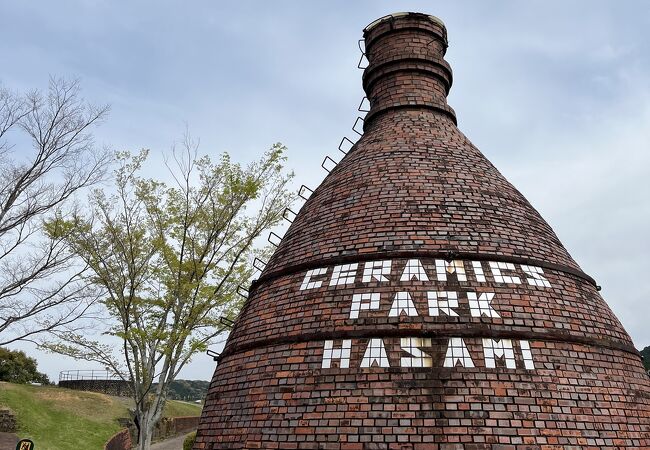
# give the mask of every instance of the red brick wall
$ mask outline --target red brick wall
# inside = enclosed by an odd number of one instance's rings
[[[108,440],[104,446],[104,450],[131,450],[132,446],[132,442],[131,437],[129,430],[125,428],[114,435]]]
[[[364,34],[370,66],[364,72],[364,86],[371,104],[362,138],[306,201],[259,280],[253,284],[248,300],[233,329],[212,380],[197,435],[195,449],[238,448],[466,448],[471,449],[650,448],[650,381],[629,337],[598,292],[594,281],[581,271],[545,220],[456,127],[454,111],[445,102],[453,77],[445,60],[446,32],[441,24],[422,15],[411,15],[380,23]],[[363,280],[366,263],[391,260],[391,267],[384,280]],[[466,270],[466,280],[449,273],[445,281],[436,271],[436,261],[457,260]],[[430,297],[441,292],[456,292],[458,303],[444,312],[431,308]],[[402,279],[401,275],[410,259],[418,259],[429,281]],[[359,264],[348,284],[331,284],[336,265]],[[409,367],[404,361],[412,355],[402,344],[416,338],[424,367]],[[469,359],[462,366],[447,358],[452,342],[462,342]],[[516,281],[497,278],[489,262],[513,264]],[[521,265],[540,267],[547,285],[531,283]],[[369,343],[382,345],[380,363],[365,367]],[[471,294],[490,296],[487,315],[470,305]],[[489,359],[492,343],[511,347],[512,357]],[[372,293],[378,301],[354,312],[354,298]],[[389,312],[407,294],[413,308],[399,315]],[[474,262],[480,265],[485,280],[472,270]],[[341,354],[349,341],[349,358]],[[321,269],[318,275],[306,277],[313,269]],[[327,355],[339,355],[326,364]]]
[[[176,417],[172,418],[164,417],[156,424],[153,435],[153,440],[161,440],[178,435],[178,434],[196,430],[198,426],[199,420],[199,416],[188,416],[184,417]]]
[[[274,279],[267,284],[260,285],[230,335],[224,354],[233,351],[239,346],[261,345],[270,339],[306,339],[313,334],[318,339],[339,332],[389,334],[401,329],[408,334],[414,331],[454,334],[474,333],[479,329],[506,336],[513,334],[552,340],[570,338],[576,341],[592,343],[602,341],[604,346],[623,347],[633,352],[631,340],[594,286],[585,281],[558,271],[545,270],[544,274],[551,284],[550,288],[531,287],[524,280],[525,274],[520,271],[512,272],[521,278],[522,284],[494,283],[486,262],[482,263],[488,282],[477,282],[473,272],[467,271],[467,282],[458,282],[453,274],[449,276],[447,282],[401,282],[399,278],[407,259],[392,259],[392,278],[387,282],[362,283],[363,263],[360,263],[354,285],[327,286],[333,270],[330,266],[326,275],[312,278],[323,280],[323,287],[299,291],[306,272],[302,271]],[[441,316],[433,318],[427,314],[427,291],[491,292],[495,294],[492,303],[501,318],[472,317],[467,311],[469,307],[464,295],[459,296],[458,317]],[[352,295],[366,292],[381,293],[381,309],[363,312],[357,319],[349,319]],[[409,292],[419,313],[419,317],[388,317],[387,313],[395,293],[401,291]],[[429,274],[435,273],[434,260],[429,258],[419,258]]]
[[[225,358],[219,370],[220,379],[210,394],[210,402],[206,404],[200,435],[200,442],[215,442],[214,448],[339,448],[363,448],[362,443],[376,443],[376,448],[388,448],[389,444],[403,443],[401,448],[437,448],[418,444],[474,443],[478,446],[466,448],[491,448],[491,444],[526,445],[530,448],[551,448],[546,446],[569,446],[598,449],[608,447],[649,448],[647,400],[640,401],[649,389],[648,376],[638,367],[637,359],[625,352],[563,342],[535,342],[533,349],[537,371],[475,368],[371,369],[359,370],[355,364],[350,370],[321,369],[322,343],[312,342],[259,348]],[[399,354],[388,354],[392,360],[399,358]],[[353,353],[352,361],[361,356]]]
[[[177,434],[181,433],[195,430],[198,426],[199,420],[199,416],[188,416],[186,417],[177,417],[173,419],[174,425],[175,430]]]

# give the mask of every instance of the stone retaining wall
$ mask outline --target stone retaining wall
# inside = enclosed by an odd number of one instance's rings
[[[11,433],[16,431],[16,419],[14,414],[12,410],[8,408],[0,408],[0,432],[4,432]]]
[[[63,380],[59,382],[59,387],[77,390],[96,392],[116,396],[126,397],[130,396],[130,383],[123,380]]]

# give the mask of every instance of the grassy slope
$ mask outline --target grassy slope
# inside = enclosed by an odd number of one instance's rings
[[[21,438],[30,438],[35,442],[37,450],[62,450],[101,449],[108,438],[121,428],[116,421],[121,417],[128,417],[129,400],[96,393],[64,389],[56,387],[45,387],[0,383],[0,405],[9,406],[17,415],[20,429],[18,433]],[[169,401],[164,414],[171,417],[200,415],[200,406],[183,402]]]
[[[163,413],[164,417],[175,417],[196,416],[200,416],[203,405],[201,404],[196,404],[182,401],[170,400],[166,404]]]
[[[32,439],[39,450],[101,449],[108,438],[120,429],[116,419],[120,417],[128,417],[127,407],[108,396],[101,394],[63,389],[55,387],[42,387],[1,383],[0,388],[0,404],[8,406],[17,414],[19,426],[19,437]]]

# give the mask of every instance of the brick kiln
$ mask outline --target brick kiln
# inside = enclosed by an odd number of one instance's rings
[[[304,204],[249,296],[220,357],[203,411],[195,448],[321,448],[330,449],[393,448],[539,449],[548,448],[650,448],[650,380],[628,335],[600,295],[593,279],[582,271],[541,216],[457,128],[455,113],[445,100],[452,83],[451,67],[443,59],[447,46],[446,29],[440,20],[424,14],[400,13],[376,21],[363,30],[369,66],[364,70],[363,85],[371,104],[363,136]]]

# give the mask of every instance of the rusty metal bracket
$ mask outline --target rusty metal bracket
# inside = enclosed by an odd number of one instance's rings
[[[368,65],[362,66],[363,59],[366,57],[365,48],[365,40],[363,39],[359,39],[358,42],[358,47],[361,52],[361,56],[357,66],[360,69],[364,69],[369,66]],[[362,42],[364,43],[364,48],[360,47]],[[367,62],[367,57],[366,60]]]
[[[352,128],[352,130],[361,136],[363,136],[363,132],[359,132],[356,128],[359,121],[360,121],[365,124],[365,122],[363,118],[359,117],[357,117]]]
[[[236,290],[237,294],[241,296],[242,297],[247,299],[249,295],[249,290],[245,288],[241,285],[239,285]]]
[[[361,101],[361,102],[358,107],[358,111],[360,112],[364,112],[366,113],[370,111],[370,103],[369,99],[365,96],[364,96]],[[368,102],[368,109],[363,108],[364,104],[364,100]]]
[[[270,232],[270,233],[267,239],[268,242],[276,247],[278,247],[281,242],[282,238],[274,232]],[[277,242],[275,242],[270,238],[275,237]]]
[[[287,207],[283,212],[283,213],[282,217],[290,223],[293,223],[294,220],[297,215],[294,211]],[[289,218],[287,213],[289,213],[292,215],[290,219],[290,216]]]
[[[220,323],[228,328],[232,328],[233,324],[234,326],[234,321],[231,320],[223,316],[222,315],[219,319],[219,323]]]
[[[338,163],[330,157],[328,156],[326,156],[321,165],[322,168],[324,169],[329,173],[331,172]],[[332,162],[334,165],[335,166],[330,169],[328,169],[325,165],[325,164],[328,160]]]
[[[355,144],[355,143],[350,140],[349,138],[345,137],[343,137],[338,147],[338,150],[342,152],[345,156],[350,151]],[[342,147],[345,141],[347,141],[350,145],[348,149],[347,150],[343,150]]]
[[[305,185],[301,185],[301,186],[298,192],[298,195],[305,200],[306,200],[313,194],[313,190],[312,190]],[[306,198],[304,194],[306,192],[304,191],[309,191],[309,194]]]
[[[219,357],[220,357],[221,353],[216,352],[212,350],[208,349],[206,352],[207,355],[213,358],[213,361],[218,361]]]
[[[267,264],[267,263],[256,257],[253,262],[253,267],[261,272],[263,272]],[[258,266],[262,265],[261,266],[261,267]]]

